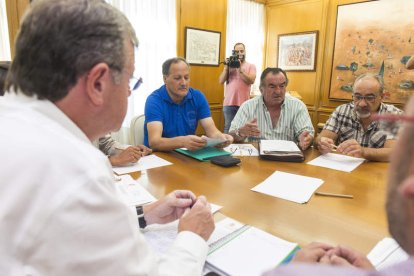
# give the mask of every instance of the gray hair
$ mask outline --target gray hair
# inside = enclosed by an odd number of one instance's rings
[[[354,88],[356,83],[361,80],[365,78],[372,78],[376,80],[380,86],[379,93],[382,94],[384,90],[384,81],[382,76],[377,74],[368,73],[364,73],[364,74],[359,75],[354,82],[353,87]]]
[[[188,63],[184,58],[180,57],[175,57],[173,58],[168,59],[163,63],[162,68],[162,72],[163,76],[168,76],[169,74],[170,68],[172,64],[175,64],[181,62],[181,61],[185,63],[190,70],[190,65]]]
[[[101,0],[37,0],[32,3],[31,7],[24,17],[15,44],[15,56],[6,83],[6,89],[14,88],[30,96],[37,95],[39,99],[47,99],[53,102],[60,100],[66,96],[70,88],[74,86],[79,78],[99,63],[106,63],[111,70],[112,76],[115,82],[126,64],[125,44],[128,40],[137,47],[138,42],[133,28],[127,18],[117,9]]]

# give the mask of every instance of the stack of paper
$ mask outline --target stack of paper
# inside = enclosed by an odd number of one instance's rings
[[[390,238],[385,238],[379,242],[371,251],[367,256],[367,257],[377,270],[383,269],[391,265],[407,260],[409,256],[398,244],[394,239]]]
[[[262,193],[272,196],[277,197],[299,203],[306,203],[317,189],[323,184],[323,180],[316,178],[298,175],[277,171],[276,171],[264,181],[250,190]]]
[[[259,143],[260,150],[259,154],[261,158],[271,160],[285,162],[304,162],[304,157],[303,153],[294,142],[290,141],[280,140],[260,140],[260,145]]]
[[[270,154],[276,152],[301,152],[297,145],[293,142],[292,141],[280,140],[261,140],[260,143],[260,154]]]
[[[117,180],[115,184],[118,191],[121,197],[128,205],[132,206],[136,206],[145,204],[156,200],[156,198],[152,195],[143,187],[129,175],[121,175]]]
[[[150,225],[146,227],[144,231],[144,235],[151,248],[156,252],[161,255],[165,254],[172,245],[177,236],[178,232],[178,220],[167,224],[160,224]],[[222,208],[222,206],[210,203],[213,214]],[[217,239],[217,236],[214,236],[214,231],[210,239]],[[215,231],[217,231],[217,227]]]
[[[229,224],[235,226],[235,230],[210,245],[210,251],[208,255],[206,265],[207,269],[214,271],[222,275],[260,275],[264,272],[284,262],[284,260],[290,258],[293,253],[299,248],[297,244],[286,241],[256,228],[245,225],[241,227],[231,219],[227,219],[216,224],[216,229],[229,228]]]

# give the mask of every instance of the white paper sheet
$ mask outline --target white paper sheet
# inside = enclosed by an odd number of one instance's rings
[[[208,254],[207,261],[208,264],[229,275],[236,275],[240,276],[249,275],[259,275],[281,263],[297,246],[297,244],[286,241],[254,227],[250,227],[235,237],[218,249]]]
[[[264,181],[250,190],[255,191],[261,193],[299,203],[306,203],[317,189],[323,184],[323,180],[316,178],[276,171]]]
[[[394,239],[387,237],[380,241],[370,252],[367,257],[377,270],[383,269],[391,265],[407,260],[409,256],[398,244]]]
[[[154,251],[161,255],[165,254],[172,245],[177,236],[178,232],[178,220],[167,224],[160,224],[150,225],[146,227],[144,231],[144,235],[147,241],[150,245]],[[210,203],[212,209],[212,213],[216,212],[223,207],[222,206]]]
[[[260,143],[260,152],[261,154],[265,154],[273,151],[276,152],[300,152],[300,150],[297,145],[293,142],[292,141],[280,140],[261,140]]]
[[[121,197],[128,205],[133,206],[142,205],[151,202],[156,201],[156,198],[152,195],[143,187],[129,175],[124,175],[116,177],[118,179],[115,183],[119,193]]]
[[[232,144],[224,148],[225,151],[232,153],[232,156],[259,156],[258,150],[251,144]]]
[[[215,146],[223,143],[227,141],[224,139],[220,139],[210,138],[206,136],[202,135],[204,136],[201,136],[202,139],[206,141],[206,143],[205,147],[213,147]]]
[[[129,166],[115,167],[113,167],[113,171],[119,175],[139,171],[160,167],[168,165],[171,165],[172,163],[165,160],[153,154],[146,156],[140,158],[138,162]]]
[[[365,161],[365,159],[348,156],[340,154],[330,153],[326,153],[328,154],[321,155],[306,164],[323,167],[341,171],[350,172],[353,170]]]

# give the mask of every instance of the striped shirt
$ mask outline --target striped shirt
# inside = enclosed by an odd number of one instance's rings
[[[234,131],[244,126],[248,122],[256,118],[261,135],[260,139],[273,140],[287,140],[295,142],[298,142],[300,134],[304,131],[309,131],[312,136],[314,136],[314,129],[307,109],[304,103],[296,98],[286,94],[285,99],[281,106],[281,110],[279,119],[275,127],[273,127],[270,114],[263,100],[263,96],[258,96],[243,103],[237,113],[231,124],[229,132]],[[249,137],[245,140],[249,142],[257,140],[257,138]]]
[[[398,126],[390,129],[383,123],[376,121],[371,122],[366,131],[365,131],[354,110],[354,105],[352,102],[337,107],[325,124],[324,129],[334,132],[338,135],[337,142],[339,144],[350,139],[355,139],[362,147],[377,148],[382,148],[387,140],[395,139],[398,131]],[[379,110],[380,114],[386,113],[397,114],[402,114],[401,110],[392,105],[381,103]]]

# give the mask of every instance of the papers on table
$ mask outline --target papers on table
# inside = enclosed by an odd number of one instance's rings
[[[222,275],[260,275],[264,272],[280,264],[294,253],[298,247],[296,243],[292,243],[284,240],[251,226],[241,224],[233,219],[227,218],[217,223],[215,232],[220,231],[223,233],[230,232],[221,238],[213,243],[209,244],[210,248],[207,258],[206,267]]]
[[[214,231],[210,238],[207,242],[210,247],[206,263],[206,267],[205,271],[216,271],[223,275],[259,275],[264,272],[281,263],[292,255],[298,248],[297,244],[286,241],[272,235],[256,228],[243,224],[230,218],[225,218],[217,223]],[[161,255],[165,254],[172,245],[177,235],[178,221],[163,225],[151,225],[146,228],[144,234],[147,241],[152,248]]]
[[[264,181],[250,190],[255,191],[261,193],[299,203],[306,203],[317,189],[323,184],[323,180],[316,178],[276,171]]]
[[[146,156],[140,158],[138,162],[129,166],[115,167],[113,167],[113,171],[119,175],[139,171],[146,170],[158,167],[169,165],[173,164],[153,154],[150,155]]]
[[[292,141],[280,140],[260,140],[260,154],[268,154],[282,152],[301,152],[297,145],[293,142]]]
[[[341,171],[350,172],[353,170],[365,161],[365,159],[348,156],[344,155],[331,153],[327,153],[316,158],[306,164],[323,167]]]
[[[177,220],[167,224],[156,224],[147,226],[144,231],[144,235],[151,248],[160,255],[164,255],[167,251],[172,245],[177,236],[178,232],[178,220]],[[216,212],[223,207],[221,206],[210,203],[212,209],[212,213]]]
[[[203,135],[204,136],[201,136],[202,139],[206,141],[206,143],[205,147],[213,147],[215,146],[223,143],[227,141],[224,139],[217,139],[208,137]]]
[[[407,260],[409,256],[398,244],[394,239],[387,237],[380,241],[370,252],[367,257],[377,270],[383,269],[391,265]]]
[[[251,144],[232,144],[224,148],[225,151],[232,153],[232,156],[258,156],[259,154],[257,149]]]
[[[156,200],[156,198],[152,195],[143,187],[129,175],[124,175],[117,177],[115,184],[117,189],[121,197],[128,205],[133,206],[142,205]]]

